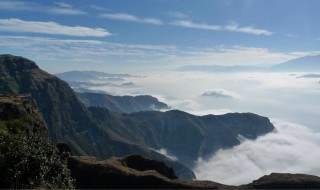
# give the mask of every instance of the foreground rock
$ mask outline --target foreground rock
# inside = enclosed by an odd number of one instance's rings
[[[276,173],[272,173],[272,174],[264,176],[252,182],[251,184],[247,185],[247,188],[258,189],[320,189],[320,177],[310,175],[300,174]]]
[[[226,189],[235,188],[235,187],[223,185],[218,183],[207,181],[196,181],[172,179],[172,169],[168,168],[161,162],[146,159],[139,156],[135,155],[122,158],[113,157],[107,160],[101,161],[94,157],[89,157],[85,156],[77,157],[74,156],[69,158],[68,164],[71,171],[72,175],[76,180],[76,188],[81,189],[123,189],[191,189]],[[128,161],[132,159],[136,160],[136,164],[140,162],[140,166],[143,166],[143,169],[132,168],[128,165]]]

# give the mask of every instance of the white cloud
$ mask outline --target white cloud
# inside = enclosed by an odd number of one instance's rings
[[[79,36],[86,36],[103,37],[111,35],[107,30],[100,28],[91,28],[80,26],[69,26],[61,25],[57,23],[53,22],[46,22],[30,21],[26,21],[18,19],[14,19],[13,18],[9,19],[0,19],[0,31],[19,32],[34,33],[51,34],[58,35]]]
[[[188,18],[188,15],[185,14],[177,11],[173,12],[169,12],[168,14],[173,17],[176,18],[180,19],[184,19]]]
[[[172,25],[190,28],[201,29],[205,30],[224,31],[238,32],[242,33],[246,33],[256,35],[270,35],[274,34],[274,33],[264,29],[258,29],[252,26],[249,26],[241,27],[236,23],[233,22],[232,24],[224,26],[216,25],[212,25],[204,23],[195,23],[191,21],[187,20],[178,20],[180,21],[175,21],[171,23]]]
[[[235,92],[223,89],[210,89],[208,90],[201,95],[204,96],[218,98],[240,98],[241,96]]]
[[[103,10],[107,10],[107,8],[93,4],[93,5],[90,6],[91,8],[97,10],[102,11]]]
[[[241,27],[236,23],[232,23],[232,24],[224,26],[223,29],[229,31],[239,32],[251,34],[258,35],[271,35],[274,33],[267,30],[263,29],[258,29],[252,26],[249,26]]]
[[[177,161],[178,159],[176,156],[170,155],[166,149],[161,148],[160,150],[151,149],[161,154],[174,161]]]
[[[221,30],[222,28],[221,26],[215,25],[210,25],[203,23],[196,23],[186,20],[183,20],[179,21],[175,21],[171,23],[172,25],[184,27],[191,28],[199,29],[210,30]]]
[[[30,11],[35,10],[38,6],[37,4],[33,3],[28,3],[20,1],[10,1],[2,0],[4,1],[0,1],[0,8],[1,10],[12,11],[23,11],[21,10]]]
[[[72,8],[72,5],[68,4],[64,2],[56,2],[54,3],[61,7],[68,8]]]
[[[11,11],[26,11],[39,12],[52,14],[67,15],[82,15],[87,14],[87,12],[73,8],[73,6],[69,4],[61,2],[56,2],[57,8],[55,5],[54,7],[44,6],[40,4],[32,2],[15,1],[11,1],[3,0],[4,1],[0,1],[0,10]]]
[[[79,15],[88,14],[84,11],[75,9],[65,8],[51,8],[50,11],[52,14],[67,15]]]
[[[320,167],[317,163],[320,156],[320,135],[303,126],[278,120],[274,120],[273,122],[276,128],[276,132],[270,133],[255,140],[246,140],[241,144],[231,149],[220,150],[210,159],[206,161],[199,159],[195,170],[198,179],[207,179],[226,184],[232,184],[236,185],[248,183],[255,179],[273,172],[288,173],[303,173],[307,174],[320,175]]]
[[[162,25],[164,23],[161,20],[153,18],[140,18],[134,15],[129,14],[125,13],[104,13],[106,14],[101,14],[100,17],[115,20],[120,20],[132,22],[136,22],[148,24],[158,25]]]

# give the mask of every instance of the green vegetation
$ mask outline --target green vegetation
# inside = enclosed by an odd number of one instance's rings
[[[67,167],[67,155],[58,155],[58,149],[49,141],[46,124],[41,116],[37,111],[36,105],[34,103],[31,99],[25,99],[15,95],[0,95],[0,177],[0,189],[12,189],[21,188],[25,189],[46,188],[60,188],[67,189],[74,188],[74,180],[71,178],[70,171]]]
[[[1,175],[0,184],[0,188],[36,188],[73,188],[73,181],[70,175],[70,171],[67,167],[67,164],[58,153],[57,148],[51,144],[45,136],[37,134],[29,134],[27,135],[22,133],[12,134],[8,133],[6,134],[0,133],[0,171]]]

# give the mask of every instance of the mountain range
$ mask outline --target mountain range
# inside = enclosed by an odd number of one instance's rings
[[[179,178],[191,179],[196,177],[190,169],[198,157],[205,157],[211,155],[220,148],[228,148],[240,144],[239,135],[249,139],[254,139],[258,136],[273,131],[274,127],[267,118],[250,113],[232,113],[220,116],[211,115],[199,117],[181,111],[175,110],[164,112],[151,111],[122,114],[114,113],[103,107],[86,107],[66,82],[42,70],[32,61],[21,57],[9,55],[0,55],[0,93],[28,94],[35,100],[42,115],[48,127],[50,139],[55,143],[62,142],[67,143],[76,155],[91,155],[103,159],[113,156],[124,156],[130,154],[140,154],[152,159],[161,160],[174,169]],[[178,161],[173,160],[155,151],[163,148],[177,157]]]
[[[239,65],[230,66],[212,65],[188,65],[177,68],[176,71],[190,71],[213,72],[320,72],[320,55],[316,55],[314,56],[307,56],[287,61],[287,62],[282,63],[274,65],[268,67],[244,65],[245,66]]]
[[[173,169],[169,167],[163,162],[146,158],[140,155],[130,155],[122,158],[116,157],[112,157],[106,160],[100,160],[99,158],[88,156],[73,156],[72,152],[66,143],[58,143],[55,148],[48,140],[48,132],[46,124],[38,110],[36,104],[30,96],[26,95],[0,94],[0,136],[1,134],[0,171],[1,175],[0,182],[0,188],[8,189],[9,188],[55,188],[68,189],[72,188],[83,189],[116,189],[136,189],[140,188],[147,189],[223,189],[268,189],[273,188],[277,189],[282,188],[288,189],[297,188],[320,188],[320,178],[316,176],[297,174],[282,174],[274,173],[260,178],[248,184],[237,186],[231,186],[218,183],[212,181],[184,180],[178,179]],[[67,159],[66,163],[60,159]],[[16,184],[11,182],[16,180]]]

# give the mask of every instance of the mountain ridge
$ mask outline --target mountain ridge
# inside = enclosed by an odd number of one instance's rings
[[[312,72],[319,71],[320,73],[320,55],[317,55],[313,56],[307,56],[294,59],[278,64],[267,67],[248,65],[235,65],[231,66],[213,65],[187,65],[177,68],[176,71],[186,71],[219,72]]]
[[[166,110],[170,108],[167,104],[161,102],[156,98],[152,96],[148,95],[130,96],[115,96],[107,94],[97,93],[92,93],[88,92],[82,93],[76,92],[77,97],[81,100],[82,103],[88,107],[93,106],[99,106],[104,107],[113,112],[120,113],[126,113],[143,111]]]

